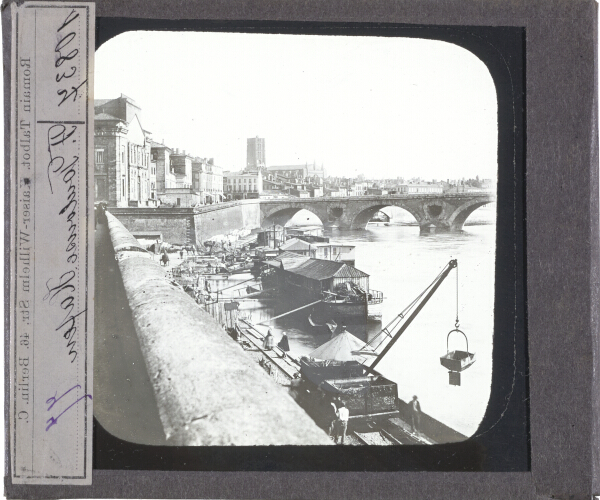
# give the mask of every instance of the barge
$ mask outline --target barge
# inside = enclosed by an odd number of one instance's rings
[[[330,320],[347,324],[366,323],[369,316],[369,307],[379,304],[384,300],[382,292],[369,289],[369,275],[343,262],[312,258],[290,252],[284,252],[279,255],[263,262],[262,281],[265,288],[276,288],[287,297],[304,304],[319,302],[312,310],[312,317],[319,322]]]
[[[300,371],[303,391],[314,399],[312,407],[304,407],[316,420],[322,419],[323,410],[328,413],[330,402],[339,398],[343,399],[353,421],[365,420],[374,421],[381,418],[397,417],[399,405],[397,384],[375,371],[370,371],[365,364],[370,356],[376,354],[366,344],[346,330],[345,330],[300,360]]]

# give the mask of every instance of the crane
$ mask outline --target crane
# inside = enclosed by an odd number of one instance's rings
[[[361,349],[354,353],[363,355],[376,356],[376,359],[368,366],[365,365],[366,370],[372,373],[377,365],[406,330],[453,269],[457,268],[457,260],[452,258],[440,273],[429,286],[424,289],[406,308],[391,321],[372,339]],[[375,350],[382,345],[386,338],[391,339],[383,349],[380,354],[376,355]],[[394,330],[400,325],[399,329],[393,334]],[[457,310],[457,326],[458,324],[458,308]],[[402,322],[406,317],[406,321]],[[379,341],[378,345],[374,345]]]

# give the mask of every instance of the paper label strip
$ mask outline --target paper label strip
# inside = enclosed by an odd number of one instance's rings
[[[11,134],[10,197],[10,412],[9,431],[12,482],[23,484],[91,484],[92,434],[92,387],[94,262],[93,155],[93,71],[95,12],[93,3],[41,2],[12,3]]]

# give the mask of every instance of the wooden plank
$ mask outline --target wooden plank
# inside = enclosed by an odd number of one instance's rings
[[[286,360],[286,358],[276,357],[272,354],[275,348],[271,351],[264,350],[262,346],[262,340],[253,335],[250,335],[247,329],[240,328],[239,330],[242,335],[264,355],[272,363],[291,379],[295,378],[295,375],[300,371],[295,365],[291,365]],[[278,348],[282,355],[285,352]]]

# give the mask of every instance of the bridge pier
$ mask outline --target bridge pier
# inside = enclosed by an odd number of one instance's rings
[[[452,224],[434,224],[429,221],[419,224],[420,230],[420,235],[425,235],[445,233],[458,233],[462,232],[463,226],[462,224],[458,225]]]

